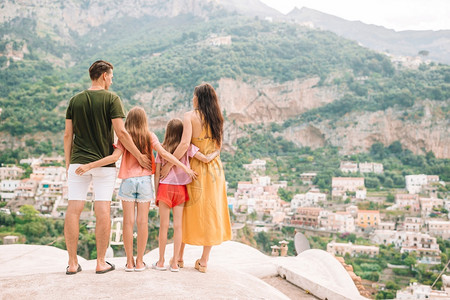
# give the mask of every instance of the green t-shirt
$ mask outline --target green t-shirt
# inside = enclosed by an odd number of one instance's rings
[[[72,119],[74,138],[70,164],[86,164],[100,159],[112,154],[113,152],[114,133],[111,120],[117,118],[124,118],[125,116],[121,100],[116,94],[106,90],[86,90],[79,93],[70,99],[66,114],[66,119]],[[109,167],[115,167],[114,163],[106,166]]]

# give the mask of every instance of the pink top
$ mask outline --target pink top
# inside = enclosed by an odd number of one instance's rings
[[[123,152],[118,178],[123,179],[134,177],[138,177],[151,175],[155,172],[151,170],[146,169],[141,166],[137,160],[131,153],[127,151],[120,141],[117,143],[117,148],[121,149]],[[160,143],[156,135],[152,132],[150,132],[151,144],[151,148],[152,150]],[[152,155],[152,161],[153,165],[154,165],[153,152]],[[154,166],[151,167],[154,170]]]
[[[162,180],[159,182],[163,184],[176,185],[185,185],[193,181],[190,176],[178,166],[173,166],[170,171],[168,175]],[[199,148],[191,144],[183,157],[180,158],[180,162],[190,168],[189,157],[193,157],[199,150]],[[167,162],[160,157],[159,153],[156,158],[156,163],[160,163],[163,165]]]

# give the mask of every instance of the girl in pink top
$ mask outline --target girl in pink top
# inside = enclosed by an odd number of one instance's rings
[[[131,136],[137,148],[144,154],[148,155],[152,162],[152,170],[148,170],[141,167],[135,157],[125,149],[119,141],[112,155],[99,160],[79,167],[75,172],[80,175],[91,169],[116,162],[123,153],[123,155],[118,177],[122,179],[118,198],[122,200],[123,212],[123,234],[124,246],[127,258],[127,262],[125,266],[125,271],[142,271],[146,269],[146,265],[143,259],[148,237],[148,216],[150,201],[154,198],[151,183],[151,176],[154,172],[155,168],[154,158],[152,152],[153,149],[166,160],[177,165],[182,171],[185,176],[190,179],[195,177],[195,173],[184,164],[179,161],[170,153],[161,146],[156,135],[148,130],[148,125],[146,113],[141,107],[134,107],[130,111],[125,122],[125,128]],[[135,261],[133,255],[133,228],[135,220],[135,206],[137,206],[137,226],[138,230],[137,243],[137,256]]]
[[[159,260],[152,265],[153,268],[159,270],[166,270],[164,263],[164,256],[167,239],[167,235],[170,219],[170,210],[172,209],[173,213],[174,243],[174,253],[169,265],[170,272],[179,272],[179,266],[177,265],[179,253],[181,245],[182,231],[182,218],[184,203],[189,200],[186,185],[193,179],[189,176],[178,167],[173,167],[165,178],[160,178],[160,168],[168,162],[158,154],[156,158],[156,169],[154,178],[156,198],[156,204],[159,208],[160,218],[159,245]],[[181,119],[173,119],[168,122],[162,147],[171,153],[176,149],[181,140],[183,129],[183,125]],[[207,156],[199,152],[199,148],[191,144],[184,156],[179,159],[181,163],[190,169],[189,158],[195,157],[202,162],[207,163],[214,159],[220,152],[216,151]]]

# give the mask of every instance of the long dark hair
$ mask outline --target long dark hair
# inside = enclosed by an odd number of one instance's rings
[[[183,132],[183,124],[181,120],[182,119],[174,118],[167,123],[166,130],[164,140],[162,144],[162,147],[168,152],[173,154],[173,153],[181,141],[182,136]]]
[[[220,147],[222,143],[223,129],[223,124],[224,120],[219,104],[217,95],[213,87],[208,83],[204,83],[194,88],[194,94],[198,100],[198,110],[200,111],[204,121],[206,128],[210,128],[213,140],[215,140]]]
[[[132,138],[135,145],[141,153],[146,155],[150,158],[152,158],[151,140],[151,136],[148,127],[147,115],[142,107],[133,107],[129,112],[126,119],[125,124],[125,128]]]

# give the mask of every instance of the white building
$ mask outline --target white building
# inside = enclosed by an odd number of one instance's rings
[[[353,256],[357,256],[365,254],[371,257],[375,257],[379,252],[379,247],[375,246],[355,245],[350,242],[348,243],[341,243],[331,242],[327,244],[327,252],[332,253],[330,254],[336,255],[345,256],[345,254],[348,254],[353,257]]]
[[[340,170],[344,173],[357,173],[358,171],[358,165],[356,162],[346,161],[341,161],[340,164]]]
[[[33,169],[33,176],[29,177],[39,181],[39,183],[36,192],[36,198],[35,207],[39,210],[43,212],[50,212],[53,208],[54,203],[64,203],[64,199],[67,199],[67,194],[66,169],[63,167],[37,167]]]
[[[341,197],[345,195],[347,191],[350,192],[355,192],[355,194],[357,190],[361,190],[365,188],[364,185],[364,178],[362,177],[333,177],[332,180],[332,196],[335,197]]]
[[[410,194],[417,194],[421,192],[424,186],[430,183],[434,183],[439,182],[439,177],[436,175],[429,175],[422,174],[418,175],[409,175],[405,176],[406,188]]]
[[[428,220],[426,223],[428,230],[428,232],[432,235],[436,237],[441,237],[444,239],[449,239],[450,237],[450,221],[442,220]]]
[[[252,177],[252,184],[261,186],[265,187],[270,185],[271,184],[271,180],[269,176],[259,176],[257,177]]]
[[[291,209],[294,210],[299,207],[313,207],[318,206],[320,202],[325,202],[326,200],[326,194],[318,192],[313,192],[309,191],[305,194],[296,194],[291,201]]]
[[[380,222],[378,225],[378,229],[381,230],[395,230],[395,222]]]
[[[305,184],[309,184],[309,185],[313,184],[313,181],[317,175],[317,173],[313,172],[307,172],[309,173],[304,173],[300,174],[300,178],[304,185]]]
[[[438,209],[443,208],[444,204],[444,200],[442,199],[431,197],[433,198],[425,198],[421,197],[419,198],[421,211],[422,216],[426,217],[430,215],[433,211],[433,209]]]
[[[359,163],[359,169],[360,173],[375,173],[379,174],[383,173],[383,164],[379,163],[367,162],[363,162],[365,163]]]
[[[435,300],[442,299],[442,300],[446,299],[450,299],[450,294],[446,291],[432,290],[430,286],[426,285],[418,284],[417,282],[413,282],[407,287],[397,291],[396,298],[394,299],[403,300],[420,299]]]
[[[409,253],[413,252],[419,257],[418,262],[424,264],[440,264],[441,262],[439,246],[437,243],[436,238],[432,237],[428,234],[421,233],[415,232],[405,232],[405,238],[402,244],[400,251],[402,253]]]
[[[346,212],[349,212],[352,216],[352,217],[356,218],[358,214],[358,207],[355,205],[350,205],[346,208]]]
[[[19,185],[15,190],[15,196],[16,200],[32,200],[34,199],[36,195],[36,191],[39,183],[39,181],[34,180],[27,178],[28,179],[23,179],[21,180]]]
[[[14,165],[12,166],[0,167],[0,180],[11,179],[11,180],[20,179],[20,178],[24,173],[25,171],[21,168]]]
[[[418,217],[405,217],[405,219],[403,223],[400,227],[399,230],[409,231],[414,232],[420,232],[422,229],[424,224],[424,220],[422,218]]]
[[[266,169],[266,161],[264,160],[255,159],[249,164],[245,164],[243,165],[244,169],[252,171],[255,170],[260,170],[265,171]]]
[[[1,201],[7,201],[14,200],[15,198],[15,191],[19,185],[20,184],[20,180],[1,180],[0,187],[0,195]]]
[[[418,257],[418,262],[425,264],[440,264],[440,253],[439,246],[437,243],[436,238],[432,237],[428,234],[417,232],[413,232],[389,230],[375,230],[371,235],[370,240],[375,243],[387,245],[393,244],[396,249],[400,248],[400,253],[415,253]]]
[[[351,233],[355,232],[355,221],[351,214],[346,212],[337,212],[333,214],[334,220],[334,226],[338,232],[342,232],[342,233],[346,232],[350,232]]]

